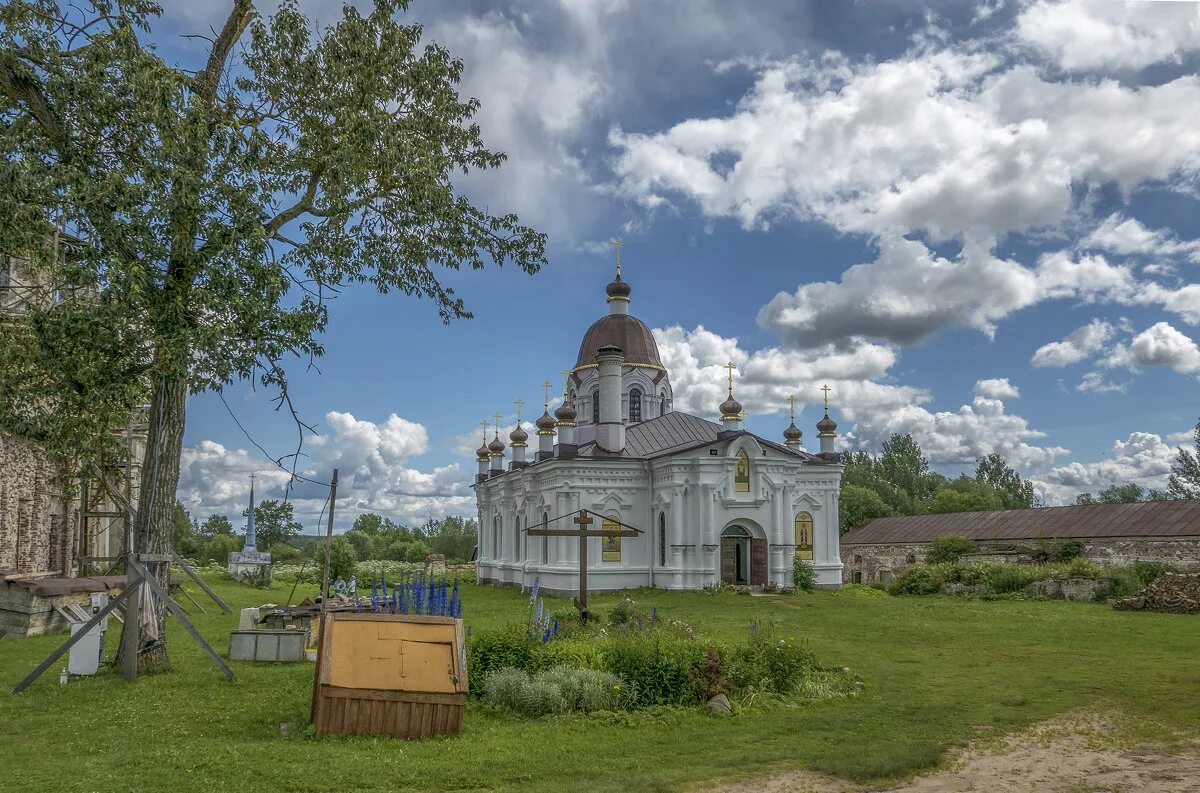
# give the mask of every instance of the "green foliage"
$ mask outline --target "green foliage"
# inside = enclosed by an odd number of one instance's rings
[[[483,698],[489,705],[533,717],[564,714],[574,712],[586,713],[604,710],[617,710],[621,705],[622,696],[620,680],[613,675],[598,670],[556,666],[531,675],[518,668],[502,668],[490,674],[484,683]]]
[[[793,581],[794,585],[798,590],[807,591],[815,590],[817,578],[815,569],[811,563],[805,560],[795,558],[793,568]]]
[[[962,555],[975,551],[975,542],[970,538],[960,535],[946,534],[935,538],[931,541],[926,556],[926,561],[931,564],[935,564],[947,562],[957,562]]]
[[[919,501],[929,498],[933,489],[927,458],[911,435],[895,433],[884,443],[879,461],[882,477],[906,494],[914,501]]]
[[[356,556],[354,548],[343,536],[334,536],[331,541],[330,548],[330,579],[335,580],[339,577],[346,579],[355,574]],[[318,569],[323,569],[323,555]]]
[[[919,510],[924,513],[937,514],[959,512],[1004,510],[1004,503],[1000,495],[990,484],[973,479],[963,475],[938,488],[929,499],[919,504]]]
[[[1104,579],[1110,582],[1100,593],[1101,597],[1110,598],[1122,597],[1141,590],[1170,569],[1160,564],[1137,562],[1127,566],[1102,566],[1081,556],[1068,561],[1039,564],[1012,564],[1000,562],[950,563],[916,565],[908,568],[888,584],[888,591],[895,595],[926,595],[938,593],[945,585],[958,584],[970,587],[982,587],[984,595],[997,596],[1022,593],[1029,584],[1050,579],[1081,578]]]
[[[210,539],[203,545],[203,561],[212,561],[223,565],[227,564],[229,553],[241,549],[242,539],[223,534],[217,534]]]
[[[1101,594],[1103,598],[1114,599],[1130,596],[1140,591],[1171,570],[1163,564],[1137,561],[1130,565],[1108,569],[1106,576],[1109,580],[1109,584]]]
[[[1042,541],[1035,544],[1030,551],[1030,557],[1036,563],[1070,562],[1080,556],[1083,550],[1083,543],[1077,540],[1061,540],[1059,541]]]
[[[1022,509],[1034,507],[1036,499],[1032,483],[1024,480],[998,453],[993,452],[986,455],[978,461],[975,476],[976,481],[989,485],[999,498],[1003,509]]]
[[[699,694],[691,679],[691,671],[705,662],[708,648],[696,640],[659,631],[643,633],[634,631],[623,635],[609,636],[602,640],[602,654],[605,669],[620,676],[629,688],[628,695],[633,707],[644,707],[656,705],[685,705],[697,702]]]
[[[1157,491],[1149,491],[1134,483],[1128,483],[1121,485],[1114,484],[1104,489],[1094,496],[1090,493],[1084,493],[1077,496],[1075,503],[1079,505],[1104,504],[1121,504],[1136,503],[1149,500],[1159,500]]]
[[[255,506],[256,544],[261,551],[273,550],[273,546],[281,542],[285,542],[300,533],[303,524],[293,518],[293,503],[267,499]],[[243,516],[248,517],[248,510],[243,510]]]
[[[214,537],[218,535],[233,535],[233,528],[228,518],[222,515],[213,515],[208,517],[200,527],[199,532],[199,536],[206,539]]]
[[[443,555],[449,563],[468,563],[476,546],[478,530],[477,521],[473,518],[465,520],[455,515],[438,521],[430,520],[419,530],[432,552]]]
[[[704,662],[690,671],[689,678],[703,700],[707,700],[718,695],[728,695],[732,690],[732,684],[727,677],[724,664],[716,648],[710,647]]]
[[[486,680],[501,669],[514,669],[526,672],[537,668],[535,661],[537,649],[540,645],[530,640],[524,625],[512,625],[499,629],[474,632],[467,642],[468,683],[472,694],[482,694]]]
[[[839,495],[840,530],[843,534],[852,529],[866,524],[875,518],[891,516],[895,512],[876,491],[862,485],[842,483]]]
[[[1168,495],[1172,498],[1181,498],[1200,499],[1200,420],[1194,427],[1193,438],[1194,442],[1193,449],[1178,448],[1177,455],[1172,467],[1172,471],[1168,478]]]
[[[731,649],[727,666],[735,690],[755,689],[781,694],[793,693],[802,684],[807,670],[815,665],[815,660],[811,653],[797,642],[794,636],[782,636],[776,625],[769,623],[753,623],[749,640]]]

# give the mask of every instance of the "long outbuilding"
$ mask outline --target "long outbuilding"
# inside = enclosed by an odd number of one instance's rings
[[[845,583],[863,583],[876,580],[887,581],[907,567],[924,561],[932,540],[945,534],[963,535],[975,541],[978,549],[974,557],[1019,562],[1033,559],[1050,544],[1073,540],[1082,544],[1081,555],[1102,564],[1126,564],[1136,561],[1163,563],[1181,569],[1200,570],[1200,500],[1184,499],[1123,504],[1105,504],[981,512],[950,513],[879,518],[842,536],[840,549]]]

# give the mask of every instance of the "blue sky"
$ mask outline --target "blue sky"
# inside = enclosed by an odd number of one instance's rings
[[[606,311],[602,290],[613,270],[608,238],[625,238],[624,273],[634,288],[631,311],[655,329],[681,409],[712,418],[723,395],[723,362],[734,359],[751,430],[776,439],[786,425],[786,396],[798,395],[805,436],[813,437],[820,385],[828,381],[846,447],[875,449],[892,431],[912,432],[943,472],[973,469],[975,458],[996,449],[1033,480],[1049,504],[1126,480],[1161,487],[1177,445],[1196,420],[1200,377],[1200,224],[1197,213],[1200,16],[1196,4],[1062,0],[982,3],[608,2],[537,0],[510,3],[418,2],[408,14],[466,63],[462,93],[480,98],[484,140],[510,156],[502,170],[465,179],[463,190],[495,211],[513,211],[549,236],[549,266],[532,278],[512,269],[444,275],[476,317],[442,327],[432,307],[400,296],[349,290],[334,305],[320,372],[294,371],[291,385],[300,410],[322,433],[307,441],[304,468],[323,479],[334,464],[342,468],[341,516],[373,510],[404,521],[475,512],[469,485],[480,420],[498,411],[510,427],[517,398],[537,417],[543,379],[559,384],[587,326]],[[254,470],[274,495],[282,478],[240,432],[217,397],[199,394],[190,401],[181,497],[196,516],[238,513]],[[235,385],[225,398],[257,441],[278,456],[296,445],[291,421],[272,411],[271,395]],[[179,33],[220,24],[227,2],[166,4],[156,37],[165,56],[186,64],[200,56]],[[314,519],[322,500],[303,488],[295,494],[301,517]],[[337,17],[336,3],[302,3],[318,22]]]

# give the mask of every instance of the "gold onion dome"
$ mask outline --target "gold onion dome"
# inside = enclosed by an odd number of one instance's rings
[[[488,445],[484,444],[477,451],[477,455],[478,459],[483,460],[487,459],[489,456],[489,449]]]
[[[553,430],[556,424],[555,420],[547,411],[540,417],[536,420],[535,425],[540,433]]]
[[[575,409],[567,402],[565,402],[557,408],[554,415],[558,420],[567,422],[574,421],[577,415]]]
[[[793,420],[787,429],[783,432],[785,440],[790,441],[800,441],[803,435],[802,431],[796,426]]]
[[[504,443],[497,436],[487,445],[491,455],[496,456],[502,455],[506,447]]]
[[[721,414],[722,420],[733,419],[739,419],[743,408],[741,404],[730,394],[728,397],[719,407]]]
[[[816,427],[822,436],[834,435],[838,425],[826,412],[823,418],[817,422]]]
[[[519,424],[509,435],[511,443],[515,446],[519,444],[523,444],[528,440],[528,435]]]

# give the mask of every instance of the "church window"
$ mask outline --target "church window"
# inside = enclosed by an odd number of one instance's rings
[[[667,403],[667,396],[665,391],[660,395],[659,408],[659,415],[661,416],[665,415],[665,407]]]
[[[735,486],[735,492],[750,492],[750,466],[747,454],[744,449],[738,451],[736,458],[736,463],[734,480]]]
[[[629,392],[629,419],[630,423],[637,423],[642,421],[642,394],[639,389],[635,388]]]
[[[513,539],[514,537],[513,551],[512,555],[514,561],[519,561],[522,557],[520,556],[521,544],[520,517],[519,516],[515,518]]]
[[[862,572],[857,570],[852,572],[851,577],[852,583],[858,584],[862,584]]]
[[[666,538],[665,513],[660,512],[659,519],[659,546],[660,566],[666,566]]]
[[[607,562],[621,562],[621,537],[617,535],[602,536],[602,561]],[[616,518],[612,517],[605,517],[603,524],[603,530],[620,531],[621,527]]]
[[[813,544],[814,522],[811,514],[807,512],[800,512],[795,519],[795,543],[796,547],[795,558],[802,560],[810,560],[814,559],[813,550]]]
[[[499,559],[499,554],[500,520],[499,516],[494,516],[493,521],[493,526],[492,541],[490,551],[490,556],[494,559]]]
[[[542,562],[544,563],[549,561],[549,536],[543,536],[542,541]],[[548,513],[544,512],[543,514],[542,529],[548,529]]]
[[[598,388],[593,394],[592,399],[592,419],[593,423],[600,423],[600,393]]]
[[[857,564],[862,564],[863,560],[863,559],[862,555],[858,554],[857,553],[854,557],[854,563]]]

